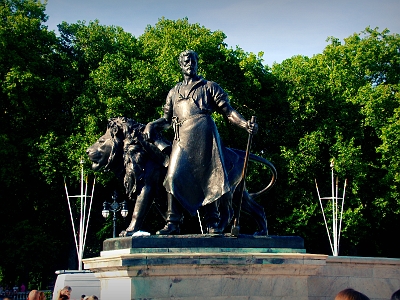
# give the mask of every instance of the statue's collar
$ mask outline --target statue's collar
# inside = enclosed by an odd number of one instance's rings
[[[180,96],[183,96],[180,91],[181,91],[182,87],[184,87],[185,92],[184,94],[188,95],[185,97],[188,97],[192,91],[198,87],[206,82],[206,81],[203,77],[199,76],[198,76],[197,80],[194,80],[189,83],[190,84],[184,84],[182,81],[179,85],[178,89],[178,93],[182,95]]]

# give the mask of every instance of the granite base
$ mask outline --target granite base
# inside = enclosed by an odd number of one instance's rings
[[[342,289],[352,287],[368,295],[371,300],[389,299],[392,292],[400,288],[400,259],[339,257],[305,253],[298,241],[303,241],[295,237],[294,245],[300,246],[297,253],[280,253],[290,244],[286,237],[265,237],[256,242],[250,238],[244,237],[231,240],[220,237],[203,237],[203,242],[191,240],[193,236],[170,237],[154,238],[150,237],[109,239],[104,242],[104,250],[99,257],[84,260],[84,267],[93,271],[101,282],[101,300],[140,300],[148,299],[157,300],[175,299],[190,300],[198,299],[275,300],[331,300]],[[147,248],[146,252],[138,252]],[[192,242],[194,247],[189,247]]]

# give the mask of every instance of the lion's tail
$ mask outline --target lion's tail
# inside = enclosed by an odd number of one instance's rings
[[[272,175],[269,184],[261,190],[257,192],[248,194],[254,199],[258,197],[272,188],[272,187],[275,183],[277,179],[277,172],[275,167],[269,160],[265,159],[264,158],[254,154],[250,153],[249,157],[250,161],[252,161],[260,163],[266,165],[270,170]],[[244,157],[245,153],[245,151],[231,148],[231,150],[232,150],[237,153],[240,157]]]

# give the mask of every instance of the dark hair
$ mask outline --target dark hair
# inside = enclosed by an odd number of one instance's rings
[[[392,294],[391,299],[392,300],[400,300],[400,289],[398,290]]]
[[[336,295],[335,300],[370,300],[367,296],[351,288],[348,288],[341,291]]]

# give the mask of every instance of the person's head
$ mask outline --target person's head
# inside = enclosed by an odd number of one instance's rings
[[[72,288],[70,286],[66,286],[62,289],[61,289],[60,293],[60,297],[63,299],[69,299],[71,294]]]
[[[335,300],[370,300],[367,296],[353,289],[349,288],[346,289],[341,291],[336,295]]]
[[[81,300],[84,300],[86,296],[87,295],[82,294],[84,295],[81,295]]]
[[[198,63],[198,57],[197,53],[192,50],[186,50],[181,53],[179,57],[179,63],[183,74],[186,75],[190,77],[195,76],[197,75]]]
[[[87,296],[87,300],[98,300],[98,297],[96,295],[92,295],[88,297]]]
[[[39,300],[39,294],[38,290],[31,290],[29,294],[28,295],[27,300]]]
[[[392,294],[391,299],[392,300],[400,300],[400,289],[398,290]]]
[[[39,300],[46,300],[46,296],[44,292],[43,291],[39,291]]]

